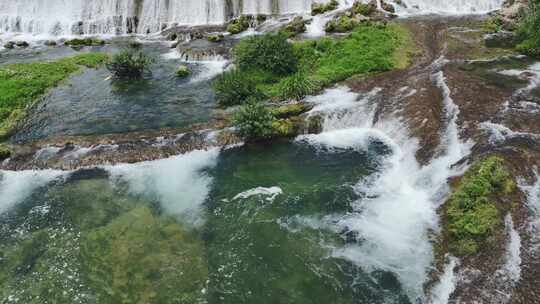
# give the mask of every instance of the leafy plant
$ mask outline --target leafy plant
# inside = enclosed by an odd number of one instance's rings
[[[326,4],[320,3],[313,3],[312,8],[312,16],[318,15],[321,14],[337,9],[340,3],[336,0],[331,0],[330,2]]]
[[[216,94],[216,98],[219,104],[223,106],[229,106],[243,104],[246,99],[250,98],[257,99],[263,99],[263,94],[258,90],[256,81],[248,74],[237,69],[233,69],[218,76],[214,82],[214,89]]]
[[[530,56],[540,57],[540,0],[531,0],[530,3],[530,9],[527,15],[523,19],[519,25],[517,32],[517,39],[520,43],[518,44],[517,49],[521,52]]]
[[[273,126],[274,118],[270,110],[269,110],[259,101],[255,99],[249,99],[235,114],[233,121],[234,126],[236,127],[239,135],[248,140],[259,140],[269,138],[274,134]]]
[[[304,73],[298,72],[280,81],[279,86],[279,94],[281,98],[286,99],[290,99],[299,100],[312,93],[316,90],[316,84],[305,75]]]
[[[143,52],[133,49],[125,49],[114,55],[110,62],[106,65],[108,70],[117,78],[141,78],[145,72],[154,61],[154,60]]]
[[[293,45],[287,41],[287,36],[282,33],[270,33],[265,35],[249,37],[243,40],[234,48],[233,53],[235,62],[241,70],[260,69],[278,75],[287,75],[296,72],[298,61],[294,53]]]

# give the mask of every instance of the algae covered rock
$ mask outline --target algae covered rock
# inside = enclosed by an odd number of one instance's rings
[[[361,23],[353,17],[352,17],[345,15],[341,15],[329,21],[325,26],[325,31],[329,33],[335,32],[336,33],[343,33],[351,31],[357,26]]]
[[[326,4],[318,3],[313,3],[312,6],[312,16],[318,15],[321,14],[337,9],[340,3],[336,0],[331,0],[330,2]]]
[[[5,145],[1,144],[0,145],[0,161],[2,161],[10,157],[12,153],[11,149]]]
[[[223,41],[224,37],[224,35],[222,34],[215,34],[207,36],[207,40],[211,42],[217,42],[215,43]]]
[[[191,73],[191,72],[190,68],[186,65],[180,65],[176,72],[176,76],[182,78],[189,76]]]
[[[227,31],[231,33],[232,34],[237,34],[242,32],[248,29],[249,28],[253,18],[252,16],[244,15],[232,20],[227,27]]]
[[[298,16],[294,18],[293,19],[293,20],[282,29],[287,35],[287,36],[292,37],[302,33],[306,32],[307,27],[306,26],[306,22],[302,17]]]

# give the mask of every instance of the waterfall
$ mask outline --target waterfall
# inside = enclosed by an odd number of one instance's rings
[[[107,34],[112,35],[135,33],[145,34],[157,32],[168,26],[175,25],[193,25],[222,24],[232,17],[242,14],[278,14],[296,13],[303,14],[309,12],[313,0],[297,0],[293,1],[285,0],[95,0],[91,1],[83,0],[0,0],[0,33],[23,33],[35,35],[54,35],[54,36]]]
[[[223,24],[233,17],[243,14],[309,14],[313,2],[325,2],[329,0],[91,0],[0,0],[0,33],[21,33],[35,35],[67,36],[72,35],[114,35],[135,33],[144,34],[159,32],[163,28],[174,25],[194,25]],[[397,13],[401,15],[422,14],[429,13],[458,14],[485,13],[499,8],[504,0],[476,0],[472,1],[454,0],[404,0],[400,2],[408,7],[397,6]],[[340,9],[352,5],[353,0],[340,0]]]

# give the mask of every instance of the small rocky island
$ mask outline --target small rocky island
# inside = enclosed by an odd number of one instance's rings
[[[67,5],[54,0],[44,7],[40,1],[0,0],[0,303],[176,303],[187,304],[210,303],[320,303],[353,304],[540,303],[540,4],[539,0],[440,2],[427,0],[371,1],[192,0],[92,1]]]

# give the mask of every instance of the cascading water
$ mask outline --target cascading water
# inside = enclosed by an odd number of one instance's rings
[[[440,151],[437,157],[424,167],[420,166],[414,157],[418,147],[417,141],[409,136],[406,127],[396,117],[385,117],[374,123],[375,111],[372,98],[378,94],[378,89],[360,97],[344,88],[333,89],[320,96],[309,99],[316,104],[311,113],[324,116],[323,134],[301,136],[299,140],[328,150],[353,149],[361,151],[367,150],[371,142],[381,142],[390,149],[391,153],[381,161],[383,168],[380,173],[362,180],[353,188],[363,198],[353,205],[354,213],[328,218],[328,224],[335,226],[336,231],[353,231],[358,242],[335,250],[334,256],[347,258],[368,271],[383,270],[395,273],[412,301],[423,296],[423,283],[427,278],[427,273],[432,261],[432,250],[428,235],[429,230],[437,231],[438,225],[436,209],[444,199],[447,192],[447,178],[461,173],[460,169],[450,167],[470,152],[470,143],[461,142],[456,122],[459,110],[452,100],[442,72],[436,72],[433,76],[433,80],[443,93],[443,101],[447,117],[447,125],[442,135]],[[448,296],[453,287],[452,270],[456,262],[452,259],[453,264],[449,265],[448,282],[441,283],[440,293],[433,302],[438,303]],[[404,95],[416,93],[412,91]]]
[[[297,13],[302,14],[310,11],[312,0],[299,0],[295,1],[279,0],[235,0],[231,1],[221,0],[100,0],[93,1],[79,0],[68,1],[64,0],[0,0],[0,32],[14,32],[38,35],[54,35],[109,34],[113,35],[131,33],[140,33],[144,34],[157,32],[166,27],[174,24],[181,25],[200,25],[225,23],[229,18],[243,14],[276,14]]]
[[[321,0],[208,0],[97,0],[93,1],[79,0],[0,0],[0,33],[20,33],[46,36],[93,35],[98,34],[113,35],[133,33],[147,34],[157,32],[168,26],[177,25],[195,25],[222,24],[231,18],[243,14],[309,14],[313,2],[328,2]],[[485,13],[499,8],[504,0],[447,1],[435,0],[407,0],[401,2],[404,6],[397,6],[397,14],[404,15],[433,13],[450,14],[464,14]],[[321,34],[321,23],[326,20],[324,16],[316,16],[309,26],[308,32],[314,35]],[[340,0],[340,8],[351,7],[353,0]]]

